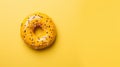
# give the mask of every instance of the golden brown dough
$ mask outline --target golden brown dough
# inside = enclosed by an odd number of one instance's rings
[[[25,43],[29,45],[31,47],[35,49],[43,49],[51,45],[53,45],[51,44],[55,41],[56,35],[56,29],[54,24],[51,18],[44,14],[38,12],[36,13],[35,13],[26,17],[23,21],[21,25],[21,31],[20,29],[21,33],[21,36]],[[34,32],[37,27],[40,27],[42,30],[43,31],[41,36],[38,36],[34,33],[36,32]]]

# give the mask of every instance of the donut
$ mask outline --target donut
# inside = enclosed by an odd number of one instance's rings
[[[43,49],[49,47],[51,45],[52,45],[56,38],[56,28],[54,23],[50,17],[45,14],[39,12],[35,12],[37,13],[34,13],[30,15],[29,15],[25,18],[21,24],[20,33],[21,31],[21,36],[24,41],[26,44],[34,49]],[[35,32],[37,28],[41,28],[39,29],[43,30],[38,33],[41,35],[36,35]]]

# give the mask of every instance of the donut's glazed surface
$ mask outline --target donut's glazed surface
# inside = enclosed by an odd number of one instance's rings
[[[54,41],[56,37],[56,29],[54,24],[51,18],[46,15],[42,13],[36,12],[38,13],[35,13],[26,17],[23,21],[21,25],[21,31],[20,29],[21,33],[21,36],[25,43],[31,47],[35,49],[43,49],[51,45],[52,45],[52,44]],[[38,32],[42,35],[38,36],[35,34],[35,29],[39,27],[40,29],[41,27],[42,32]]]

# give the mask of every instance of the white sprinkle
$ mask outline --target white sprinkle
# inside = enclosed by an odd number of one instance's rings
[[[46,40],[46,38],[41,38],[37,41],[42,41]]]
[[[34,16],[32,16],[28,19],[29,21],[33,20]]]
[[[31,16],[28,20],[30,21],[34,19],[35,18],[41,19],[40,18],[39,16]]]

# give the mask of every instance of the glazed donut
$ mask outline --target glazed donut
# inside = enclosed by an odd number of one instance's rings
[[[35,13],[34,13],[26,17],[23,21],[21,25],[20,32],[21,30],[21,36],[25,43],[34,49],[43,49],[50,46],[51,45],[52,45],[56,38],[56,30],[55,25],[50,17],[42,13],[37,12]],[[35,33],[35,29],[38,28],[38,27],[43,31],[38,33],[42,35],[37,36]]]

